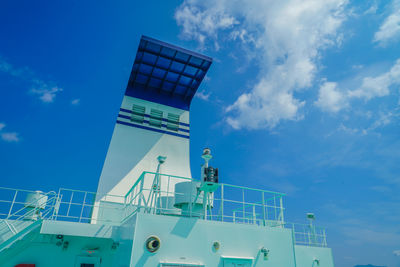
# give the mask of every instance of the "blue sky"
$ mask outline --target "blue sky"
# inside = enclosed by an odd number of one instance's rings
[[[194,174],[199,167],[202,148],[209,145],[215,157],[213,165],[219,166],[223,182],[286,192],[286,220],[304,222],[305,212],[315,212],[317,223],[328,228],[328,243],[333,249],[336,266],[353,266],[357,264],[371,264],[395,267],[400,266],[400,108],[400,1],[291,0],[285,1],[252,0],[244,1],[171,1],[121,1],[112,3],[104,1],[3,1],[0,5],[0,171],[1,186],[30,189],[53,190],[61,187],[95,191],[105,155],[139,41],[142,34],[204,53],[215,60],[191,105],[191,163]]]

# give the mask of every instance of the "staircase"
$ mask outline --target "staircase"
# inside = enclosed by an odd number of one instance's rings
[[[39,194],[30,201],[26,202],[23,207],[12,213],[12,205],[9,213],[7,217],[0,220],[0,255],[18,241],[23,239],[28,234],[32,232],[36,229],[40,228],[43,220],[47,219],[51,219],[57,214],[59,206],[59,198],[55,192],[48,192],[50,193]]]

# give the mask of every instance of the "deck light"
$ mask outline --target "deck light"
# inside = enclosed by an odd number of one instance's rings
[[[264,260],[268,260],[268,257],[270,250],[269,250],[264,247],[260,249],[260,251],[263,255],[264,256]]]

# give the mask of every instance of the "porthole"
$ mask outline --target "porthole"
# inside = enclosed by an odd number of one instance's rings
[[[157,251],[160,248],[161,242],[159,238],[155,236],[150,236],[146,241],[146,247],[149,252],[153,253]]]

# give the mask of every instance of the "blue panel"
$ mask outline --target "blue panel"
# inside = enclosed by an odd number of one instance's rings
[[[165,70],[157,68],[154,68],[153,72],[153,76],[154,76],[158,78],[163,79],[164,75],[165,77],[166,72]]]
[[[146,84],[148,79],[148,76],[143,75],[139,74],[136,76],[136,80],[138,83],[145,84]]]
[[[140,42],[131,74],[125,94],[126,95],[139,98],[146,100],[187,110],[189,109],[191,101],[201,82],[212,63],[212,59],[206,56],[169,44],[148,37],[142,36]]]
[[[187,62],[190,56],[191,55],[185,54],[187,53],[177,52],[176,56],[174,57],[177,59],[181,61]]]
[[[157,65],[162,68],[164,69],[168,69],[171,63],[171,60],[163,57],[160,57],[158,60]]]
[[[147,43],[146,49],[152,52],[159,53],[161,49],[161,46],[160,45],[148,42]]]
[[[144,53],[143,55],[143,59],[142,59],[144,63],[151,64],[149,65],[154,65],[154,64],[156,61],[157,57],[155,55],[148,53]]]
[[[178,72],[179,73],[183,71],[185,65],[181,63],[174,61],[173,62],[171,66],[171,70],[175,72]]]
[[[175,55],[176,51],[173,49],[167,47],[163,47],[161,53],[161,55],[167,57],[171,58]]]
[[[162,80],[155,78],[151,78],[149,82],[149,86],[156,88],[159,88],[161,86]]]
[[[165,81],[162,87],[162,90],[169,92],[173,92],[172,91],[175,86],[174,83],[166,82]]]
[[[187,90],[187,87],[181,85],[177,85],[175,91],[176,95],[177,94],[183,95]]]
[[[191,66],[187,65],[183,73],[190,76],[194,76],[196,73],[198,69]]]
[[[175,73],[171,72],[168,72],[168,73],[166,77],[167,81],[173,82],[177,82],[178,80],[179,75]]]
[[[152,71],[153,67],[150,66],[145,64],[141,64],[140,66],[139,64],[139,72],[143,74],[149,75]]]
[[[183,85],[188,86],[191,84],[192,80],[191,78],[187,77],[182,75],[179,80],[179,83]]]
[[[200,59],[195,57],[192,57],[189,62],[192,64],[194,64],[196,66],[200,67],[203,62],[204,61]]]

